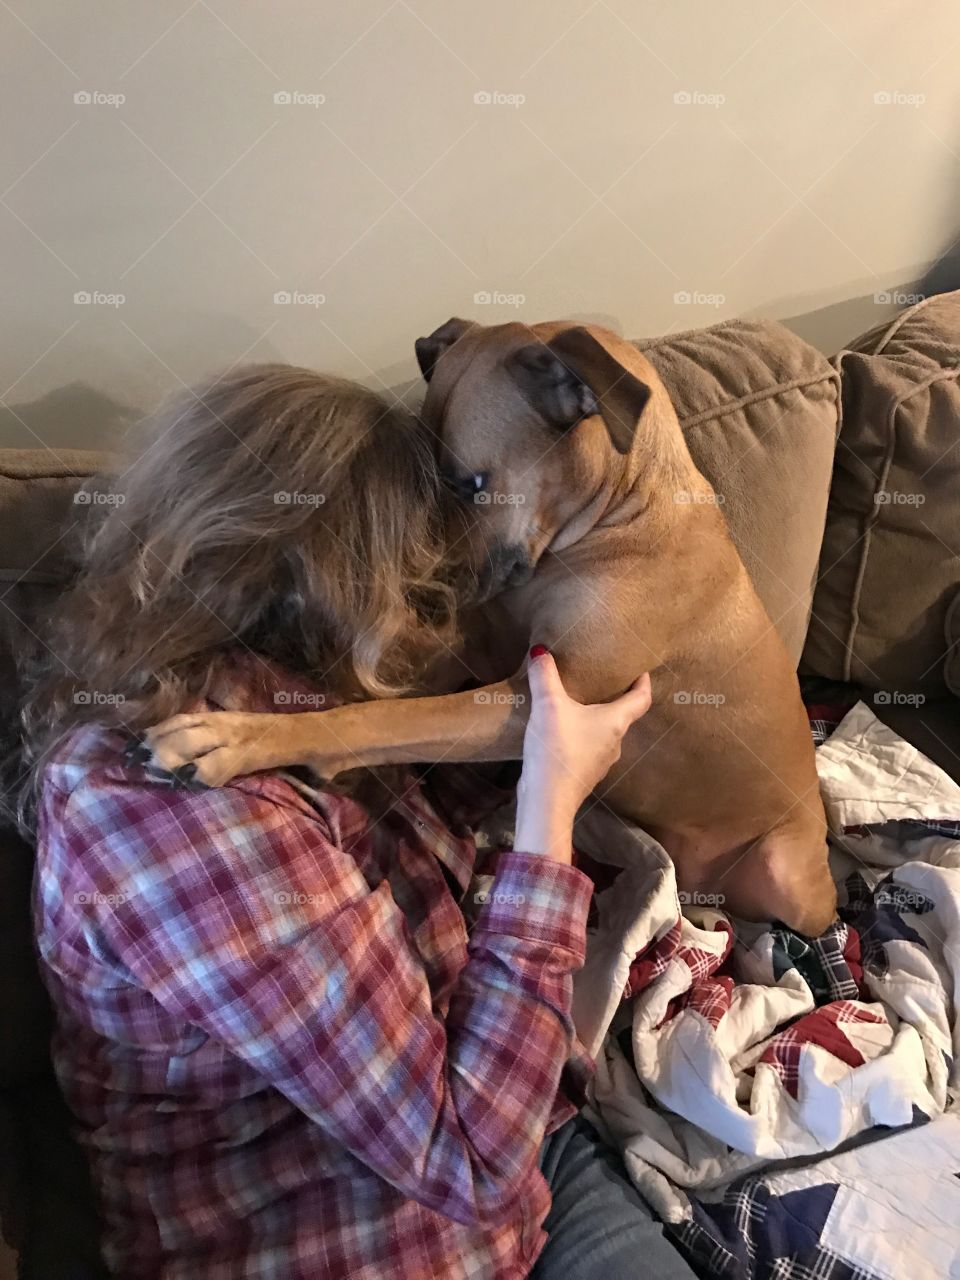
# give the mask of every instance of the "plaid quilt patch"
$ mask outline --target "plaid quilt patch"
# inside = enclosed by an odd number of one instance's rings
[[[836,1184],[825,1184],[779,1196],[772,1193],[761,1177],[751,1177],[731,1186],[719,1203],[692,1202],[693,1218],[667,1229],[671,1236],[701,1274],[719,1280],[857,1280],[883,1280],[877,1273],[849,1262],[837,1252],[820,1244],[820,1236],[840,1187]]]
[[[838,846],[839,919],[815,940],[781,928],[741,931],[731,949],[723,950],[712,913],[683,911],[678,935],[665,894],[652,899],[638,943],[625,994],[633,997],[630,1025],[617,1024],[615,1051],[603,1063],[597,1107],[620,1139],[631,1175],[699,1276],[717,1280],[934,1280],[960,1273],[960,1238],[951,1228],[960,1199],[957,1130],[948,1124],[945,1137],[927,1135],[948,1120],[958,1084],[953,1059],[958,1013],[954,967],[960,944],[960,889],[956,877],[957,818],[895,821],[858,828],[857,856]],[[806,701],[811,733],[816,744],[827,741],[852,709],[839,690],[820,689]],[[855,799],[870,795],[870,777],[887,778],[895,745],[884,730],[875,746],[875,775],[867,747],[846,780]],[[839,733],[844,745],[859,741],[858,711]],[[880,803],[851,809],[869,821],[885,811]],[[916,812],[922,813],[927,775],[919,776]],[[942,800],[929,812],[952,814],[951,804]]]

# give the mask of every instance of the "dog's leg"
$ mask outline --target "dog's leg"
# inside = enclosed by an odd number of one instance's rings
[[[758,920],[779,920],[789,928],[809,937],[819,936],[836,918],[837,891],[828,866],[826,832],[811,823],[773,831],[760,839],[734,861],[728,870],[703,880],[703,887],[724,896],[723,908],[745,919]]]
[[[267,714],[235,712],[188,713],[176,716],[148,730],[144,739],[153,766],[169,771],[190,769],[184,776],[209,785],[220,785],[238,775],[286,766],[304,765],[326,779],[351,768],[410,762],[476,762],[520,759],[529,707],[529,696],[524,675],[476,690],[435,697],[385,700],[347,705],[320,712]]]

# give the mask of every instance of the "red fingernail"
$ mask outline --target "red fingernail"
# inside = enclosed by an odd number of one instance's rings
[[[529,654],[530,660],[534,660],[548,654],[549,652],[548,648],[540,643],[531,647]]]

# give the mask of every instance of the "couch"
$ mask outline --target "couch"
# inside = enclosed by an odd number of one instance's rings
[[[744,561],[812,696],[839,688],[869,699],[877,715],[960,780],[960,301],[960,292],[930,298],[852,342],[832,359],[773,322],[737,321],[640,343],[673,396],[692,454],[715,488]],[[5,1241],[19,1253],[22,1280],[94,1280],[101,1275],[95,1198],[48,1062],[50,1015],[32,957],[29,908],[32,851],[15,831],[11,799],[16,764],[6,783],[0,817],[0,1225]],[[7,759],[15,748],[18,680],[42,636],[42,615],[70,579],[78,535],[92,508],[88,479],[112,465],[98,452],[0,449],[0,729]]]

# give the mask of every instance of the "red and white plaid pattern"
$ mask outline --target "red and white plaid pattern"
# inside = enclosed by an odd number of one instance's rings
[[[577,869],[517,851],[501,858],[493,892],[470,936],[447,877],[466,891],[475,859],[472,840],[455,838],[417,786],[377,825],[351,798],[327,793],[314,802],[278,775],[242,777],[224,789],[196,792],[164,785],[122,759],[120,737],[91,726],[75,731],[44,776],[34,915],[43,969],[58,1014],[55,1065],[92,1160],[101,1195],[107,1262],[122,1280],[301,1280],[327,1278],[521,1277],[541,1249],[549,1192],[536,1164],[544,1134],[573,1113],[558,1087],[563,1066],[585,1069],[570,1018],[572,974],[582,963],[591,882]]]
[[[843,1000],[830,1003],[814,1010],[774,1036],[767,1045],[759,1062],[772,1065],[791,1097],[797,1099],[800,1080],[800,1065],[803,1048],[807,1045],[817,1045],[849,1067],[862,1066],[868,1059],[863,1046],[857,1043],[854,1031],[857,1024],[869,1024],[880,1027],[887,1026],[885,1017],[870,1008]]]

